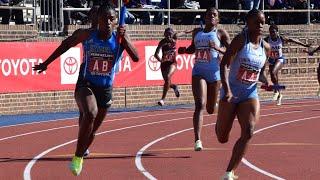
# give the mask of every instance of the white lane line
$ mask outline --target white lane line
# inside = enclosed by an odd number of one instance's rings
[[[24,175],[23,175],[25,180],[30,180],[31,178],[31,170],[33,166],[37,161],[39,159],[50,152],[54,150],[77,141],[77,139],[74,139],[63,144],[55,146],[41,153],[33,158],[27,165],[24,170]],[[139,127],[156,124],[159,124],[167,122],[176,121],[187,119],[191,119],[193,117],[183,117],[181,118],[177,118],[169,120],[160,121],[147,123],[142,124],[138,125],[130,126],[122,128],[115,129],[101,132],[96,134],[96,136],[103,134],[129,129]],[[281,114],[286,114],[298,112],[302,112],[300,111],[289,111],[291,112],[280,113],[276,113],[272,114],[262,115],[263,116]],[[210,116],[208,115],[203,115],[206,116]]]
[[[2,128],[13,127],[25,125],[30,125],[44,123],[59,121],[70,120],[74,119],[78,119],[79,116],[74,116],[76,117],[64,118],[57,119],[51,120],[47,120],[35,122],[24,123],[12,125],[2,126],[0,126],[0,130]],[[139,111],[122,112],[111,113],[107,115],[109,116],[113,116],[121,114],[135,113],[139,113],[153,111],[155,110],[141,110]],[[160,109],[155,111],[162,111],[171,110],[175,110],[173,109]],[[179,109],[192,109],[190,108],[176,108]]]
[[[169,137],[182,133],[186,131],[193,130],[193,128],[190,128],[186,129],[170,134],[157,139],[149,143],[144,146],[136,153],[135,164],[137,168],[143,175],[149,179],[157,179],[143,167],[142,162],[142,158],[144,151],[150,147],[154,144]],[[265,116],[272,116],[282,114],[287,114],[297,112],[303,112],[301,111],[289,111],[291,112],[276,113],[261,115],[262,117]],[[213,124],[209,124],[203,125],[203,127],[215,124],[216,123],[211,123]]]
[[[42,157],[52,151],[59,148],[77,141],[77,139],[75,139],[62,144],[58,145],[44,151],[36,156],[30,161],[29,162],[25,168],[23,174],[24,180],[31,180],[31,170],[34,164]],[[96,136],[108,133],[124,130],[134,128],[151,125],[164,123],[173,121],[177,121],[191,118],[193,117],[185,117],[181,118],[175,118],[175,119],[159,121],[147,123],[136,125],[121,128],[105,131],[101,132],[96,134]]]
[[[15,138],[29,135],[34,134],[56,130],[68,128],[74,127],[78,127],[78,125],[70,125],[68,126],[64,126],[53,128],[29,132],[15,135],[2,138],[0,138],[0,141],[2,141]],[[180,114],[188,113],[194,111],[181,111],[183,112],[167,113],[146,115],[133,117],[127,117],[116,119],[103,121],[103,123],[109,122],[120,121],[130,119],[134,119],[150,117],[165,115]]]
[[[305,118],[289,121],[276,124],[263,128],[260,129],[254,132],[254,134],[256,134],[266,130],[269,129],[279,126],[281,126],[287,124],[303,121],[309,120],[312,119],[320,118],[320,116],[315,116],[313,117]],[[265,175],[278,180],[284,180],[284,178],[279,177],[265,171],[259,168],[248,161],[247,159],[243,158],[242,157],[242,162],[250,168]]]
[[[64,126],[53,128],[36,131],[26,132],[28,133],[19,134],[11,136],[0,138],[0,141],[2,141],[15,138],[24,136],[29,135],[35,134],[43,132],[45,132],[62,129],[74,127],[76,127],[79,125],[70,125],[68,126]],[[118,121],[129,119],[134,119],[147,117],[151,117],[161,115],[179,114],[191,112],[194,112],[192,111],[181,111],[183,112],[167,113],[163,113],[155,114],[140,116],[132,117],[128,117],[116,119],[103,121],[103,123],[109,122]],[[307,105],[293,106],[281,108],[283,109],[287,109],[297,107],[299,107],[314,106],[315,104],[311,105]],[[264,109],[262,110],[268,110],[279,109],[279,108],[268,108]],[[207,115],[206,115],[204,116],[209,116]]]
[[[44,123],[59,121],[75,119],[78,119],[78,116],[74,117],[68,118],[63,118],[59,119],[51,120],[36,122],[24,123],[13,125],[4,126],[0,126],[0,129],[3,128],[19,126],[26,125],[30,125]],[[109,116],[121,114],[133,113],[148,112],[154,111],[155,110],[143,110],[139,111],[125,112],[113,113],[109,115]],[[284,106],[290,106],[288,107],[281,107],[282,109],[285,108],[298,107],[309,106],[309,105],[291,106],[291,104],[285,105],[284,103]],[[294,101],[295,105],[300,104],[307,104],[311,102],[314,102],[314,100],[312,101],[295,102]],[[158,110],[155,111],[163,111],[169,110],[167,109],[160,109]],[[192,109],[190,108],[176,108],[179,109]],[[262,104],[271,105],[271,103],[270,103],[264,103]],[[278,108],[271,108],[267,110],[274,109],[280,109]],[[172,110],[172,109],[168,109],[170,110]],[[315,105],[317,104],[312,104]]]

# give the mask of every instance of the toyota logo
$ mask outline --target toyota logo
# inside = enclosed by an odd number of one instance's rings
[[[150,57],[148,61],[148,64],[149,68],[153,71],[158,71],[160,68],[161,63],[153,56],[155,55],[150,56]]]
[[[78,68],[78,64],[77,60],[73,57],[69,57],[65,59],[63,65],[64,70],[68,75],[72,75],[75,74]]]

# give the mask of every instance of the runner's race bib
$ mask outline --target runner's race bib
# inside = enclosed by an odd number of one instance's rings
[[[164,53],[163,56],[162,61],[163,59],[163,63],[164,62],[168,61],[171,62],[175,61],[176,53],[176,51],[172,50],[174,51],[169,51]]]
[[[195,52],[195,63],[202,62],[209,63],[211,60],[212,59],[210,49],[197,49]]]
[[[249,68],[243,65],[241,65],[238,72],[237,77],[238,80],[246,84],[251,84],[257,82],[258,80],[259,71],[255,70],[251,68]]]
[[[106,76],[111,72],[113,65],[113,58],[114,60],[113,54],[112,56],[106,57],[91,57],[89,64],[89,70],[92,76],[93,75],[97,75]]]
[[[272,59],[278,59],[279,57],[279,51],[271,51],[270,56]]]

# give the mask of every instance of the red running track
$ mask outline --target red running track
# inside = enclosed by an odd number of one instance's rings
[[[218,179],[223,175],[230,157],[233,145],[239,136],[240,130],[236,120],[230,136],[230,141],[226,144],[218,144],[214,131],[215,115],[205,115],[202,139],[205,149],[200,152],[193,152],[194,139],[192,125],[192,119],[193,109],[176,109],[170,110],[122,113],[108,116],[102,125],[91,148],[91,156],[85,159],[83,171],[80,176],[74,177],[69,171],[68,166],[75,148],[75,143],[78,129],[77,124],[77,119],[28,124],[0,128],[0,179],[80,179],[190,179]],[[236,172],[240,179],[319,179],[320,173],[320,130],[320,102],[316,100],[302,100],[300,101],[289,101],[281,106],[277,106],[269,104],[262,104],[261,119],[256,128],[255,134],[245,157]]]

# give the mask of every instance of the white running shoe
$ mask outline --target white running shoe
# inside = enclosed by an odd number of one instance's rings
[[[87,149],[84,154],[83,157],[88,157],[90,153],[89,149]]]
[[[273,101],[275,101],[279,98],[277,97],[281,94],[279,92],[275,92],[273,95],[273,99],[272,97]]]
[[[195,143],[194,150],[197,151],[201,151],[203,148],[201,140],[197,140]]]
[[[178,87],[179,86],[175,86],[175,88],[173,89],[176,97],[180,97],[180,93]]]
[[[221,179],[224,180],[233,180],[238,179],[238,175],[237,177],[234,173],[234,171],[228,171],[230,172],[226,172],[224,176],[223,175]]]
[[[164,105],[164,101],[161,99],[162,100],[158,101],[158,105],[163,106]]]
[[[281,100],[282,102],[282,97],[283,97],[281,93],[278,97],[277,102],[276,106],[277,104],[279,107],[282,103]]]

